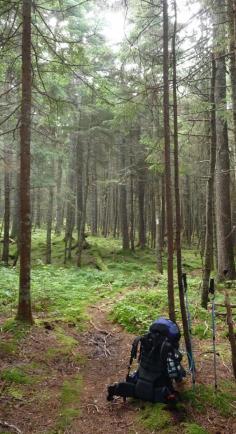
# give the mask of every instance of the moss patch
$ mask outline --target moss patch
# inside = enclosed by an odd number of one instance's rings
[[[65,381],[62,386],[60,399],[61,403],[60,418],[58,424],[58,429],[62,429],[69,426],[75,417],[78,417],[80,413],[80,396],[82,385],[82,380],[81,376],[78,376],[69,381]]]
[[[31,384],[32,382],[32,378],[29,376],[22,370],[18,368],[12,368],[8,369],[4,369],[1,373],[1,379],[12,383],[21,384]]]
[[[195,423],[186,423],[182,425],[184,429],[184,434],[209,434],[209,432],[199,425]]]
[[[196,409],[201,412],[206,412],[209,406],[217,410],[219,414],[226,417],[230,416],[233,412],[233,408],[236,397],[235,393],[236,391],[234,388],[234,395],[232,395],[232,392],[221,391],[219,390],[216,394],[211,387],[203,385],[196,385],[195,390],[191,390],[185,391],[182,395],[184,400],[189,402]]]
[[[169,428],[172,425],[173,421],[172,417],[163,404],[150,404],[146,405],[144,410],[141,410],[139,417],[140,421],[144,427],[149,429],[153,431],[153,430],[157,430]]]

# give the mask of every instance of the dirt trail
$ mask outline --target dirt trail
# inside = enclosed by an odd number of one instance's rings
[[[87,356],[88,360],[85,368],[83,372],[83,382],[84,386],[81,397],[81,403],[82,413],[80,417],[74,421],[71,428],[67,432],[71,434],[114,433],[135,433],[139,434],[147,432],[139,427],[138,431],[135,427],[135,416],[139,410],[139,408],[129,403],[123,403],[122,399],[118,399],[112,403],[107,402],[106,397],[106,390],[108,385],[116,381],[120,381],[125,378],[132,340],[132,335],[125,333],[119,325],[114,325],[106,319],[106,312],[98,306],[93,309],[92,313],[93,321],[90,322],[91,326],[90,330],[82,335],[79,340],[80,346],[80,351]]]

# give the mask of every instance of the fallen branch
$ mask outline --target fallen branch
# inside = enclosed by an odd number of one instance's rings
[[[108,335],[112,335],[112,333],[107,331],[108,330],[105,330],[101,329],[95,325],[92,321],[92,320],[89,321],[90,323],[93,327],[93,328],[103,334]]]
[[[22,434],[22,431],[14,425],[12,424],[10,424],[4,421],[0,420],[0,425],[7,428],[14,430],[16,433],[21,434]]]

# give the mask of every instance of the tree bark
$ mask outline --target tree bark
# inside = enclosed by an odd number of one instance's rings
[[[10,169],[11,161],[9,148],[9,144],[6,143],[4,151],[4,206],[4,225],[3,246],[2,261],[4,262],[5,266],[8,266],[9,256],[9,245],[10,223],[10,194],[11,190]]]
[[[227,312],[227,320],[229,335],[229,339],[231,347],[232,364],[233,368],[234,377],[236,380],[236,342],[235,338],[234,325],[232,315],[232,310],[231,308],[229,296],[227,292],[226,291],[225,298],[225,304]]]
[[[138,198],[139,221],[139,245],[141,249],[145,248],[146,244],[146,235],[145,214],[145,194],[146,174],[145,157],[143,151],[140,151],[141,155],[137,164],[138,176],[137,190]]]
[[[56,222],[55,233],[58,235],[62,234],[61,233],[62,228],[63,224],[63,210],[62,189],[62,180],[63,172],[62,167],[63,163],[63,159],[60,157],[58,160],[57,167],[57,171],[56,192]]]
[[[85,236],[84,232],[85,232],[86,215],[87,207],[87,203],[89,184],[89,171],[90,151],[90,146],[88,146],[86,163],[85,180],[85,187],[83,203],[82,212],[78,237],[78,241],[77,262],[77,266],[81,268],[82,262],[82,253],[84,244]]]
[[[231,215],[230,180],[230,164],[228,140],[228,134],[227,121],[225,116],[226,110],[226,75],[225,52],[222,42],[225,36],[225,5],[224,0],[215,0],[216,41],[216,71],[215,94],[216,120],[216,135],[217,143],[216,166],[216,209],[217,231],[218,265],[218,276],[220,280],[224,279],[224,271],[227,270],[227,278],[232,280],[235,276],[235,270],[233,246],[233,239]]]
[[[31,161],[30,154],[31,132],[31,100],[32,88],[31,65],[31,16],[32,0],[23,0],[22,9],[23,26],[22,33],[22,89],[21,112],[20,137],[20,271],[19,296],[17,316],[17,320],[33,324],[33,320],[31,306],[30,281],[31,273],[31,220],[30,197],[30,173]]]
[[[174,293],[173,270],[173,213],[172,200],[171,177],[170,143],[169,109],[169,46],[168,48],[169,30],[168,5],[168,0],[163,1],[163,83],[164,87],[163,104],[164,130],[165,156],[165,175],[166,197],[167,234],[168,250],[168,300],[169,316],[171,320],[175,321],[175,308]]]
[[[228,6],[228,15],[229,37],[230,68],[231,88],[231,93],[233,116],[233,127],[234,147],[234,151],[233,153],[234,157],[234,161],[236,161],[236,101],[236,0],[227,0]],[[233,226],[236,226],[236,168],[235,166],[233,172],[234,177],[233,177],[232,200],[232,222]]]
[[[47,228],[46,247],[46,264],[51,264],[51,260],[52,260],[51,256],[52,248],[51,241],[52,229],[53,215],[53,211],[54,191],[54,187],[52,186],[50,186],[48,190],[48,204],[47,223]]]
[[[181,239],[181,217],[180,200],[179,177],[179,152],[178,129],[178,113],[177,90],[177,82],[176,59],[176,40],[177,22],[177,18],[176,1],[174,0],[174,10],[175,14],[174,29],[172,43],[172,50],[173,72],[173,104],[174,126],[174,169],[175,191],[175,199],[176,221],[176,230],[175,239],[176,247],[177,267],[177,271],[179,294],[180,305],[182,320],[184,334],[185,344],[189,360],[192,359],[192,348],[188,322],[185,303],[184,290],[182,276],[182,262]]]
[[[126,174],[125,173],[126,166],[125,165],[125,141],[123,140],[120,146],[120,163],[121,177],[122,175],[121,181],[119,186],[120,188],[120,220],[122,236],[122,246],[124,250],[128,250],[129,248],[129,238],[128,223],[127,202],[127,194],[125,178]]]
[[[215,64],[215,60],[213,57],[212,64],[211,93],[210,97],[211,111],[210,117],[211,127],[210,159],[209,175],[207,183],[206,202],[206,233],[205,237],[204,260],[204,265],[202,281],[202,288],[201,305],[207,310],[209,284],[210,274],[212,269],[213,249],[213,241],[214,237],[213,230],[214,226],[213,221],[214,191],[214,181],[216,158],[216,130],[215,107],[214,93],[215,85],[215,79],[216,73]]]

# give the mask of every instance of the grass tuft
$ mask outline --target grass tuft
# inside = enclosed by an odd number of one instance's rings
[[[151,431],[156,430],[164,429],[169,427],[173,424],[173,420],[170,414],[167,410],[165,405],[161,404],[147,404],[144,409],[145,410],[141,410],[140,415],[139,414],[140,421],[144,427],[150,429]]]

